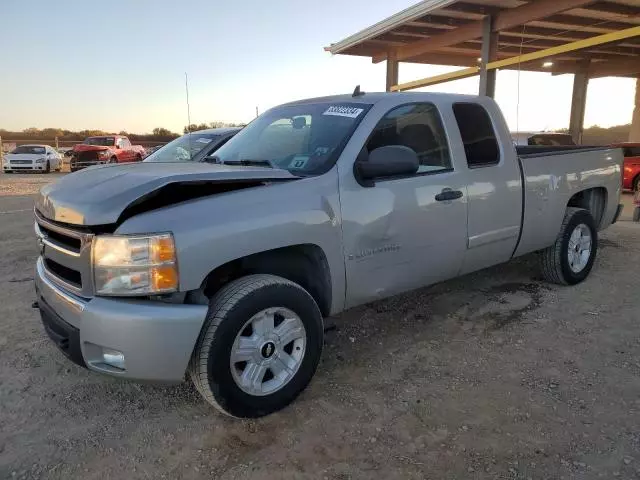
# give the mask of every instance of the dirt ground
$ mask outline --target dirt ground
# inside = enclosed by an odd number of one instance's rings
[[[46,337],[36,311],[29,308],[33,299],[32,271],[36,256],[31,213],[34,192],[57,175],[0,175],[0,478],[147,478],[300,479],[543,479],[640,478],[640,300],[634,298],[640,282],[636,261],[640,261],[640,226],[629,221],[629,206],[622,221],[602,234],[596,267],[587,281],[573,288],[550,286],[538,280],[535,256],[350,311],[327,322],[337,328],[328,331],[323,359],[313,383],[292,406],[279,413],[253,422],[224,418],[202,401],[190,385],[158,386],[129,383],[92,373],[69,363]]]

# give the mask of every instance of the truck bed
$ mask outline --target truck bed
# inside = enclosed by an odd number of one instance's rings
[[[523,157],[549,156],[552,155],[563,155],[569,153],[581,152],[585,151],[606,150],[610,148],[605,146],[576,146],[572,145],[568,146],[554,145],[550,146],[527,145],[515,146],[518,156]]]
[[[553,244],[561,225],[567,205],[572,204],[578,201],[600,203],[595,207],[602,212],[595,220],[599,230],[611,225],[617,209],[617,202],[606,202],[612,193],[617,198],[621,192],[622,170],[622,153],[620,149],[613,149],[606,147],[562,146],[523,146],[516,148],[521,168],[523,185],[523,207],[521,238],[515,253],[516,256],[542,249]],[[583,198],[575,198],[576,193],[588,191]],[[579,203],[573,206],[583,206]]]

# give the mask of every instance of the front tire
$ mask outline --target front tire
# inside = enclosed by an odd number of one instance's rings
[[[45,174],[47,174],[51,172],[50,162],[48,160],[46,163],[46,167],[44,171]]]
[[[196,388],[206,400],[223,413],[236,417],[255,418],[280,410],[293,401],[308,385],[318,366],[323,344],[323,319],[317,304],[308,292],[299,285],[278,276],[261,274],[243,277],[225,286],[211,298],[208,313],[189,366],[189,374]]]
[[[566,285],[573,285],[581,282],[589,275],[596,257],[598,242],[597,230],[592,216],[587,210],[578,208],[568,207],[566,211],[565,216],[555,243],[541,252],[540,258],[543,277],[549,282]]]
[[[111,157],[108,163],[110,164],[114,164],[118,163],[117,159],[118,158],[114,156],[112,157]]]

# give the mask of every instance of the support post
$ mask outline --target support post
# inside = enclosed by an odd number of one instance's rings
[[[589,78],[588,73],[590,60],[586,59],[579,62],[578,69],[574,76],[571,109],[569,127],[569,131],[575,143],[579,145],[582,143],[584,124],[584,119],[586,104],[586,100]]]
[[[629,135],[629,142],[640,142],[640,76],[638,76],[636,81],[635,104],[632,119],[631,127]]]
[[[479,95],[493,98],[495,95],[496,77],[497,69],[487,69],[487,64],[493,61],[497,60],[498,36],[498,32],[493,32],[493,27],[494,19],[492,15],[488,15],[483,18],[480,75]]]
[[[388,92],[392,91],[391,87],[398,84],[398,67],[397,52],[394,50],[390,50],[387,55],[386,72],[386,91]]]

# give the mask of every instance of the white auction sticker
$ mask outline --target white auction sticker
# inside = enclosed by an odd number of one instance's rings
[[[203,143],[207,144],[211,142],[212,140],[212,139],[204,137],[202,137],[198,139],[195,141],[199,143]]]
[[[344,116],[342,117],[356,118],[363,112],[362,108],[351,107],[347,106],[339,106],[335,105],[337,106],[332,106],[327,109],[322,115]]]

